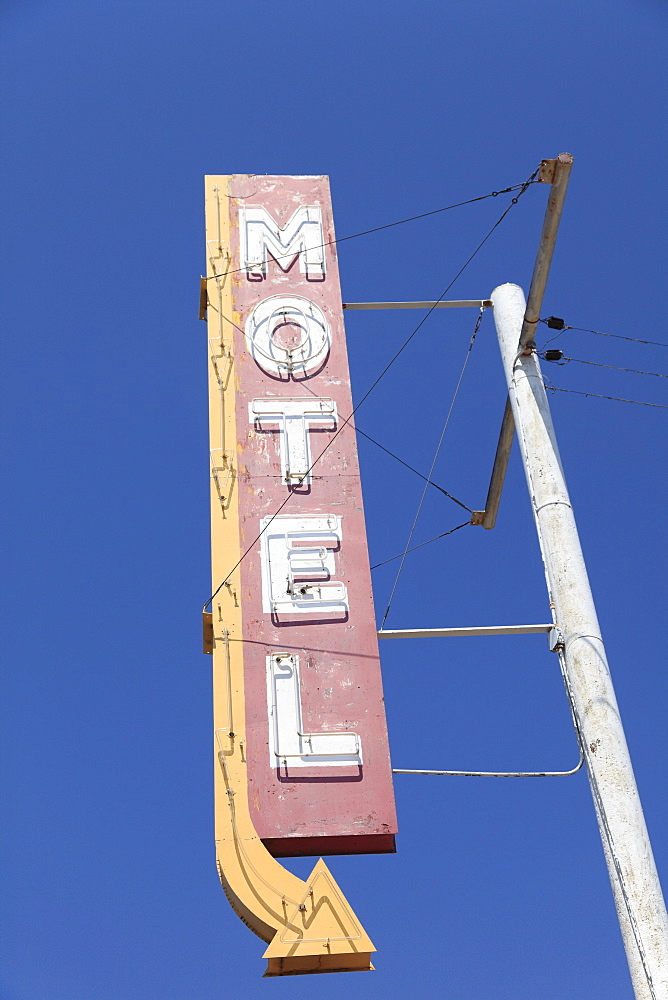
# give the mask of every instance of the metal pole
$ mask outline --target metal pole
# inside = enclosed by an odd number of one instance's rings
[[[507,398],[492,472],[484,511],[479,522],[486,530],[494,529],[498,512],[507,468],[515,433],[515,424],[510,400]]]
[[[574,158],[570,153],[563,153],[553,160],[544,160],[541,169],[541,181],[551,184],[524,316],[519,341],[522,348],[534,340],[541,309]],[[481,525],[488,530],[494,528],[498,511],[514,435],[515,427],[512,410],[507,399],[485,509],[472,523]]]
[[[636,1000],[668,1000],[668,920],[605,653],[572,508],[568,494],[536,351],[524,355],[520,341],[527,309],[522,289],[510,283],[497,287],[492,294],[494,317],[540,544],[551,606],[563,639],[560,661],[585,759]]]
[[[548,199],[524,316],[519,341],[522,347],[534,339],[550,268],[574,157],[568,153],[562,153],[555,159]]]

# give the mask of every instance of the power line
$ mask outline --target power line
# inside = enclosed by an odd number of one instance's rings
[[[564,320],[559,317],[550,316],[539,320],[540,322],[545,324],[551,329],[561,331],[545,343],[549,343],[558,338],[563,333],[569,330],[573,330],[581,332],[585,332],[601,336],[609,337],[652,346],[657,346],[668,347],[668,343],[657,342],[610,333],[592,329],[578,327],[565,324]]]
[[[526,188],[527,184],[538,182],[535,180],[538,170],[536,170],[528,182],[517,184],[460,202],[376,227],[358,233],[332,240],[298,251],[300,253],[322,248],[417,220],[490,198],[496,197],[502,194],[518,191],[522,194]],[[228,275],[248,270],[246,266],[205,277],[207,281],[218,278],[224,278]],[[292,252],[273,257],[277,260],[296,255]]]
[[[393,356],[335,433],[323,450],[312,463],[309,469],[305,472],[304,477],[308,476],[313,469],[382,379],[406,348],[451,288],[488,240],[533,181],[538,173],[537,168],[522,185],[517,195],[511,199],[510,203],[451,280],[438,298],[421,319],[399,349]],[[205,611],[235,571],[253,548],[257,542],[293,496],[293,492],[289,492],[277,509],[238,560],[203,606],[203,611]]]
[[[658,377],[663,378],[668,378],[667,374],[638,370],[580,359],[570,358],[555,350],[556,351],[548,351],[538,352],[539,357],[552,363],[563,365],[573,362],[586,365],[606,368],[612,370],[628,373]],[[548,354],[560,354],[562,357],[549,357]]]
[[[668,343],[659,342],[655,342],[647,340],[609,333],[597,330],[584,328],[580,328],[573,326],[569,326],[565,328],[578,331],[591,333],[597,335],[616,338],[647,345],[656,346],[668,347]]]
[[[584,396],[618,401],[657,408],[661,408],[668,409],[668,405],[630,399],[599,394],[588,392],[569,389],[558,387],[545,383],[545,388],[553,392],[562,392],[574,394],[578,394]]]
[[[387,559],[370,567],[372,571],[407,554],[455,532],[466,526],[472,524],[469,520],[459,525],[424,542],[405,550],[405,551]]]

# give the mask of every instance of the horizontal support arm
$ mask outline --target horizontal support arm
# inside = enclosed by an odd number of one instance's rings
[[[477,300],[425,301],[397,302],[374,302],[342,303],[342,309],[347,310],[418,309],[451,308],[484,308],[491,307],[492,303],[490,299]]]
[[[491,626],[483,626],[456,628],[417,629],[409,630],[381,630],[377,633],[379,637],[419,638],[434,637],[486,636],[503,635],[537,634],[548,633],[556,626],[552,623],[547,624],[513,625]]]
[[[580,770],[584,762],[584,756],[581,751],[579,762],[575,767],[565,771],[538,771],[516,772],[493,772],[450,770],[412,769],[393,769],[392,774],[408,774],[431,775],[477,777],[557,777],[574,775]]]

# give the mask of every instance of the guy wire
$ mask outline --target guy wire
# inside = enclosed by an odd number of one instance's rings
[[[471,353],[482,319],[484,307],[480,311],[468,346],[465,358],[445,420],[428,475],[428,480],[431,478],[453,410]],[[390,595],[387,607],[384,614],[381,625],[382,629],[388,616],[392,602],[417,523],[425,498],[429,482],[427,481],[424,487],[407,541]]]
[[[399,349],[393,356],[335,433],[323,450],[314,460],[304,476],[309,475],[313,469],[382,379],[406,348],[451,288],[488,240],[523,194],[534,181],[539,171],[538,167],[523,184],[517,194],[512,198],[510,203],[464,263],[431,307],[429,308]],[[291,491],[243,553],[237,562],[226,575],[223,580],[203,606],[202,610],[205,612],[214,599],[253,548],[257,542],[293,496],[293,491]]]
[[[503,194],[518,191],[522,194],[526,188],[526,184],[537,183],[536,178],[539,171],[537,169],[528,182],[517,184],[460,202],[376,227],[354,234],[325,242],[299,251],[299,253],[322,248],[390,228],[437,214]],[[207,276],[207,281],[217,278],[224,278],[231,274],[246,270],[247,266]],[[278,259],[296,256],[292,251],[288,253],[279,255]]]

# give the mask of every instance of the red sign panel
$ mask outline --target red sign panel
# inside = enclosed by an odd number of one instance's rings
[[[393,851],[396,820],[355,433],[345,421],[353,412],[328,178],[238,175],[228,178],[224,210],[229,212],[234,339],[238,488],[241,552],[251,549],[240,564],[249,803],[253,824],[269,851],[278,857],[302,855]]]

